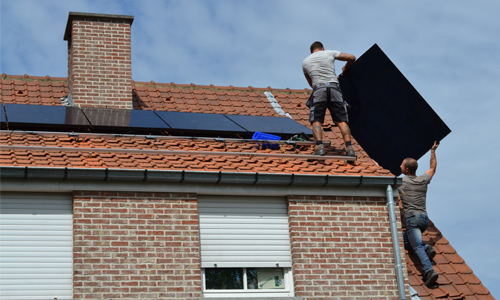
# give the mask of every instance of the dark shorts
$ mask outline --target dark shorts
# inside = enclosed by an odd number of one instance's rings
[[[333,121],[337,123],[340,122],[348,122],[348,117],[346,104],[343,100],[341,92],[339,88],[335,85],[330,87],[331,98],[330,101],[327,101],[327,87],[322,87],[318,88],[313,92],[311,100],[312,104],[310,108],[309,119],[310,123],[319,122],[323,124],[324,122],[326,112],[327,108],[330,112]]]

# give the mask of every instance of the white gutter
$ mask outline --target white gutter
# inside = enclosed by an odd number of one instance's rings
[[[22,191],[69,192],[79,190],[122,191],[159,192],[169,192],[230,195],[234,194],[243,195],[263,195],[284,196],[288,195],[343,196],[351,196],[384,197],[385,193],[381,186],[401,184],[401,178],[393,177],[369,176],[348,176],[301,174],[254,173],[244,172],[214,172],[175,170],[115,169],[95,168],[63,168],[2,166],[0,170],[0,190],[5,191]]]

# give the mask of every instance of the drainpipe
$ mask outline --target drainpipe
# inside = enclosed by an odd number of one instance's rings
[[[395,264],[396,273],[399,296],[399,300],[406,300],[403,272],[401,257],[396,216],[395,211],[395,207],[393,195],[393,190],[391,186],[392,185],[388,185],[386,191],[387,199],[387,203],[389,214],[390,226]]]

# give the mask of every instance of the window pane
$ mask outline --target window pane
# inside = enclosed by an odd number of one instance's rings
[[[206,290],[215,289],[215,290],[222,289],[243,289],[243,268],[205,268],[206,286]]]
[[[248,289],[285,289],[284,279],[284,275],[283,268],[247,268],[247,283]]]

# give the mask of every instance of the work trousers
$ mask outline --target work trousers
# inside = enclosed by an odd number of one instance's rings
[[[425,276],[429,271],[433,270],[431,262],[425,250],[431,246],[422,243],[422,234],[427,228],[429,224],[429,220],[427,214],[417,214],[413,216],[406,219],[406,230],[403,234],[404,241],[404,245],[406,250],[413,250],[416,254],[420,260],[422,267],[422,274]]]

